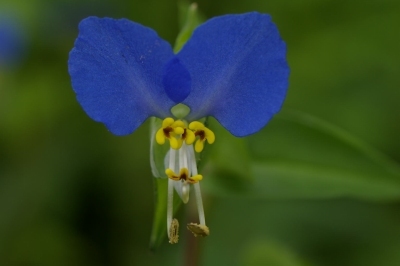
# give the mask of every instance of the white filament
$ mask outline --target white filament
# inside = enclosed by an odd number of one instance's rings
[[[170,147],[169,156],[169,167],[172,171],[176,172],[175,162],[176,154],[176,150],[175,150],[171,148]]]
[[[179,182],[179,186],[177,183],[176,186],[175,186],[178,193],[181,197],[182,201],[186,204],[189,200],[190,187],[188,183],[185,181],[182,182]],[[187,169],[188,167],[187,156],[186,152],[187,146],[184,142],[179,150],[179,169],[185,168]],[[191,174],[189,173],[188,173],[189,175]]]
[[[168,237],[170,237],[170,227],[172,222],[173,214],[173,194],[174,182],[172,179],[168,178],[168,185],[167,204],[167,229]],[[171,148],[169,154],[169,168],[174,171],[175,171],[175,162],[176,152],[175,150]]]
[[[198,182],[194,184],[195,194],[197,207],[198,211],[199,219],[201,225],[206,225],[203,205],[201,193],[200,184],[199,182]],[[193,145],[190,145],[188,148],[189,152],[189,156],[191,164],[192,177],[198,174],[195,156],[194,152]]]
[[[171,170],[178,174],[180,173],[180,169],[187,168],[190,176],[194,176],[198,174],[195,154],[194,152],[193,145],[187,145],[184,143],[181,148],[177,151],[171,148],[169,152],[169,158],[166,158],[166,162]],[[175,181],[169,178],[168,185],[168,190],[167,213],[167,220],[168,236],[171,225],[173,216],[173,189],[175,189],[182,200],[185,204],[189,201],[190,187],[189,182]],[[198,212],[199,217],[199,221],[201,225],[206,225],[205,218],[204,210],[201,193],[200,184],[199,182],[194,184],[194,190]]]

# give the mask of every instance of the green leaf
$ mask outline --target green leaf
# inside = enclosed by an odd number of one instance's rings
[[[254,181],[250,172],[250,163],[251,159],[245,138],[237,138],[233,136],[226,130],[214,119],[208,119],[210,129],[215,133],[216,139],[215,143],[211,145],[206,145],[201,157],[205,159],[201,161],[200,168],[204,167],[202,170],[203,175],[205,176],[202,182],[206,190],[218,192],[225,191],[228,193],[241,192],[245,191],[246,187]],[[211,174],[210,178],[207,176]]]
[[[174,52],[178,53],[191,36],[195,28],[205,20],[199,13],[197,7],[196,3],[189,4],[189,3],[184,1],[180,2],[179,6],[181,21],[181,30],[176,39],[175,43]]]
[[[371,200],[391,200],[400,198],[400,171],[399,165],[383,154],[344,131],[328,123],[314,117],[301,113],[286,111],[276,116],[267,127],[247,139],[252,158],[249,173],[254,178],[254,182],[250,182],[242,191],[233,190],[219,187],[217,182],[210,186],[211,192],[224,196],[246,196],[254,198],[282,199],[309,198],[352,197]],[[218,179],[219,172],[215,171],[212,174],[213,178]]]
[[[255,241],[254,243],[250,243],[246,248],[242,264],[239,265],[247,265],[260,266],[264,265],[273,266],[305,266],[311,264],[306,264],[301,260],[298,257],[294,252],[290,250],[286,247],[277,243],[264,241]]]
[[[154,251],[162,242],[166,236],[166,229],[167,231],[166,221],[167,213],[166,215],[167,205],[167,188],[168,182],[166,179],[162,179],[156,178],[154,181],[154,186],[155,208],[152,229],[150,240],[150,245],[149,243],[150,250]]]

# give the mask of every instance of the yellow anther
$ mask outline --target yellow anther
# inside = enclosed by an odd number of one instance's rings
[[[166,175],[171,179],[175,180],[179,180],[179,177],[176,177],[176,175],[174,171],[172,169],[168,168],[165,170]]]
[[[190,129],[195,130],[201,129],[205,128],[204,124],[200,122],[196,121],[194,121],[190,123],[189,126]]]
[[[184,133],[184,124],[182,121],[178,120],[176,121],[172,118],[169,117],[164,119],[162,123],[162,127],[156,132],[156,142],[161,145],[165,143],[165,139],[169,139],[171,148],[175,149],[179,149],[182,145],[182,141],[180,141],[175,137]]]
[[[165,118],[162,123],[162,127],[165,128],[172,125],[174,123],[174,119],[169,117],[167,118]]]
[[[162,123],[162,127],[156,132],[156,142],[161,145],[165,143],[165,139],[169,140],[171,148],[176,149],[180,149],[184,141],[188,146],[194,143],[197,135],[199,138],[195,144],[195,152],[201,152],[204,147],[204,142],[206,139],[208,143],[211,144],[215,141],[215,134],[202,123],[197,121],[191,122],[187,129],[185,122],[180,120],[175,120],[169,117],[164,119]]]
[[[196,237],[200,236],[205,237],[209,235],[210,233],[210,232],[209,228],[205,225],[193,223],[191,223],[187,225],[187,227],[194,235]]]
[[[196,121],[194,121],[189,124],[189,129],[194,130],[194,134],[195,136],[199,136],[199,138],[196,142],[195,147],[195,151],[199,153],[203,150],[204,146],[204,142],[206,139],[209,144],[210,144],[214,143],[215,139],[215,134],[211,130],[206,127],[205,127],[203,123]]]
[[[173,129],[174,133],[178,135],[180,135],[184,133],[184,128],[180,127],[177,127]]]
[[[209,129],[205,127],[204,129],[207,141],[209,144],[213,144],[215,140],[215,134]]]
[[[182,139],[184,139],[187,145],[192,145],[195,140],[195,133],[191,130],[186,128],[184,131],[183,136],[182,134]]]
[[[156,136],[156,142],[161,145],[163,145],[165,142],[165,138],[163,130],[163,128],[161,128],[157,131]]]
[[[193,176],[190,178],[192,181],[193,182],[197,182],[202,180],[203,178],[203,176],[198,174],[198,175]]]
[[[170,143],[170,147],[176,150],[177,150],[181,147],[182,143],[181,141],[174,137],[170,137],[169,139]]]
[[[169,242],[170,244],[174,244],[178,243],[179,237],[179,224],[178,220],[174,218],[171,223],[169,233]]]
[[[199,153],[203,150],[204,146],[204,140],[203,142],[200,138],[195,144],[195,151]]]
[[[175,181],[177,181],[182,180],[192,184],[196,183],[202,180],[203,176],[199,174],[191,177],[189,177],[189,172],[187,168],[181,168],[178,176],[172,169],[168,168],[167,168],[165,172],[168,177],[169,178]]]
[[[168,168],[167,168],[165,172],[168,177],[169,178],[176,181],[183,180],[187,180],[189,175],[188,170],[187,168],[181,168],[178,176],[172,169]]]
[[[175,127],[173,128],[178,127],[185,128],[186,126],[184,122],[180,120],[175,120],[177,121],[173,122],[172,127]]]

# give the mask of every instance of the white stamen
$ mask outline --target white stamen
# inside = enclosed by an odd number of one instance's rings
[[[198,174],[197,170],[196,159],[194,152],[193,145],[189,145],[188,148],[188,154],[189,160],[191,165],[190,165],[192,173],[192,177],[193,176]]]
[[[168,187],[167,206],[167,229],[169,239],[170,237],[170,229],[172,221],[173,213],[173,187],[174,189],[173,182],[174,182],[172,179],[168,178]]]
[[[179,171],[183,168],[188,168],[187,161],[187,156],[186,152],[187,146],[184,142],[179,150]],[[189,184],[185,181],[182,181],[180,185],[180,191],[177,191],[179,195],[180,195],[183,202],[184,203],[186,204],[189,200],[189,196],[190,188]]]
[[[197,170],[193,170],[193,163],[192,161],[197,159],[192,157],[194,156],[192,156],[191,152],[193,149],[193,145],[188,145],[186,151],[187,160],[189,173],[190,176],[193,176],[193,172],[198,170],[196,169]]]
[[[172,222],[173,212],[173,183],[174,181],[172,179],[168,178],[168,185],[167,204],[167,230],[169,238],[170,236],[170,227]],[[169,155],[169,168],[174,171],[175,171],[175,162],[176,152],[174,149],[170,148]]]
[[[182,182],[182,200],[184,204],[185,202],[185,204],[189,201],[189,197],[190,187],[188,183],[186,182]]]
[[[187,151],[187,146],[184,142],[181,149],[181,151],[183,155],[183,166],[184,168],[188,168],[188,164]],[[190,176],[190,173],[189,174]]]
[[[183,144],[181,148],[179,150],[179,171],[182,168],[184,168],[184,151],[183,151],[184,149]]]
[[[198,213],[199,217],[200,225],[206,225],[205,218],[204,210],[202,200],[201,192],[200,188],[200,184],[199,182],[194,184],[195,194],[197,207],[198,209]]]
[[[176,150],[175,150],[171,148],[170,147],[169,156],[169,167],[172,171],[176,172],[175,165]]]
[[[200,225],[206,225],[205,221],[205,217],[201,193],[200,184],[199,182],[194,184],[195,193],[196,201],[198,212],[199,217]],[[192,177],[198,174],[197,168],[195,155],[194,153],[193,144],[188,147],[189,152],[189,156],[191,164]]]

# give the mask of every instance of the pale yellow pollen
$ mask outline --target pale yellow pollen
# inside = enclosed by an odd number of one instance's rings
[[[170,229],[169,232],[169,242],[170,244],[174,244],[178,243],[179,237],[179,224],[178,220],[174,218],[171,223]]]
[[[194,223],[191,223],[187,225],[187,228],[193,233],[195,237],[201,236],[204,237],[209,235],[210,233],[209,228],[205,225],[198,224]]]

